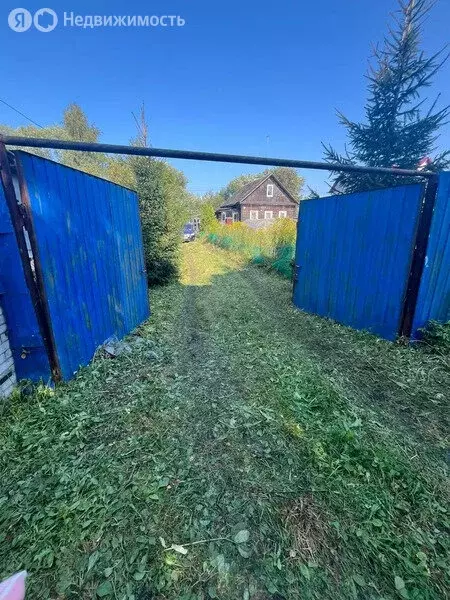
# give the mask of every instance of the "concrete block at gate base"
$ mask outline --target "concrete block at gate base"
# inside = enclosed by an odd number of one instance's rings
[[[0,356],[0,377],[3,377],[7,371],[13,369],[13,360],[12,356],[5,357],[2,361],[2,356]]]
[[[8,350],[10,349],[9,343],[7,339],[4,341],[0,341],[0,356]]]
[[[0,398],[5,398],[10,395],[17,381],[14,367],[14,363],[8,337],[6,319],[0,305]]]
[[[9,396],[12,392],[14,388],[14,382],[9,382],[9,380],[7,385],[0,386],[0,398],[5,398]]]
[[[3,379],[5,380],[0,384],[0,397],[4,398],[10,395],[14,387],[17,382],[14,370],[13,369],[13,365],[11,364],[8,371],[7,371],[2,374],[0,372],[0,380]]]
[[[8,345],[8,347],[5,351],[0,353],[0,373],[3,365],[10,360],[12,364],[12,353],[9,347]]]

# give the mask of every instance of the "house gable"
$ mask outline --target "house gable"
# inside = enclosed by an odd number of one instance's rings
[[[244,221],[252,225],[256,223],[271,222],[275,219],[281,217],[287,217],[293,219],[297,219],[298,209],[298,203],[289,191],[285,189],[281,182],[273,175],[269,174],[245,185],[216,210],[216,215],[220,220],[228,222],[228,219]]]
[[[253,202],[261,204],[269,203],[278,205],[297,206],[298,202],[274,175],[270,174],[253,181],[245,185],[237,192],[218,208],[216,212],[222,209]],[[267,196],[267,185],[273,185],[273,196]]]
[[[245,197],[240,200],[240,204],[245,206],[250,205],[273,206],[279,207],[284,206],[292,208],[297,207],[297,203],[290,193],[284,188],[277,178],[271,175],[258,182],[254,189],[251,190]],[[268,190],[268,186],[273,186],[272,188]]]

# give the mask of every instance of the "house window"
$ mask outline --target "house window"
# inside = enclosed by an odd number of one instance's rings
[[[273,197],[274,193],[274,188],[273,184],[268,184],[267,187],[267,197]]]
[[[258,220],[259,216],[258,215],[258,210],[250,210],[250,220]]]
[[[233,212],[232,214],[233,222],[237,222],[238,220],[238,214],[237,212]]]
[[[286,218],[287,216],[287,211],[279,211],[279,218]]]
[[[273,219],[273,211],[265,211],[264,215],[264,219]]]
[[[223,224],[226,220],[226,212],[221,212],[221,221]]]

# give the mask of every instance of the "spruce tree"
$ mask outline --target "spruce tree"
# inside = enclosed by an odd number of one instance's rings
[[[355,164],[378,167],[393,167],[417,170],[420,160],[433,155],[440,128],[446,123],[450,106],[436,110],[438,97],[426,111],[426,99],[421,95],[431,84],[433,77],[447,59],[442,50],[428,58],[420,48],[421,32],[425,19],[434,3],[429,0],[399,0],[399,10],[395,17],[395,27],[390,29],[382,47],[374,50],[374,64],[367,75],[369,96],[365,109],[366,119],[363,123],[351,121],[342,114],[338,113],[341,123],[346,127],[349,140],[349,148],[343,156],[325,144],[325,161],[332,163]],[[409,183],[415,181],[388,175],[373,175],[333,172],[333,189],[343,193],[348,193]],[[445,168],[449,163],[449,151],[434,155],[426,169],[435,171]]]

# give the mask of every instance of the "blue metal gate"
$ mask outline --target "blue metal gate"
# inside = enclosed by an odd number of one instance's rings
[[[431,226],[426,257],[419,292],[413,325],[413,337],[419,337],[419,329],[425,327],[429,320],[437,320],[443,322],[450,321],[450,171],[439,174],[439,182]]]
[[[92,358],[97,348],[111,336],[121,338],[148,317],[149,309],[137,196],[135,192],[99,178],[18,150],[15,154],[22,183],[22,199],[29,213],[33,229],[35,261],[41,272],[59,367],[63,379],[70,379],[81,365],[86,365]]]
[[[50,379],[50,367],[46,351],[39,329],[34,308],[26,282],[22,264],[9,212],[7,206],[2,185],[0,185],[0,299],[7,323],[9,341],[13,356],[17,378],[21,379],[42,380],[46,382]]]
[[[296,250],[294,294],[294,304],[303,310],[333,319],[357,329],[367,330],[388,339],[394,339],[398,333],[424,190],[423,185],[409,185],[394,188],[301,201],[300,206]]]

